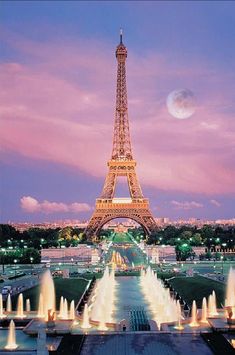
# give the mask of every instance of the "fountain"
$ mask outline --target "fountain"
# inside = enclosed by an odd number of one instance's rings
[[[87,302],[84,307],[83,316],[83,321],[81,327],[81,328],[86,329],[92,328],[91,327],[91,326],[89,322],[89,316]]]
[[[183,330],[184,328],[181,322],[182,315],[181,314],[181,306],[179,300],[177,300],[177,309],[178,323],[174,328],[178,330]]]
[[[214,317],[218,315],[216,304],[216,296],[214,290],[210,296],[209,294],[208,305],[208,316],[210,317]]]
[[[63,295],[60,300],[60,306],[59,317],[64,320],[67,320],[69,318],[68,315],[68,303],[66,297],[64,300]]]
[[[202,311],[201,318],[200,322],[203,323],[208,324],[207,317],[207,302],[206,297],[204,297],[202,303]]]
[[[177,306],[175,300],[171,297],[169,289],[164,287],[164,285],[162,281],[155,276],[157,276],[149,266],[146,272],[142,269],[140,279],[140,283],[144,297],[148,303],[153,314],[153,319],[157,324],[159,328],[162,323],[173,322],[177,322],[179,318]]]
[[[70,304],[69,319],[74,320],[75,320],[75,304],[73,299]]]
[[[106,322],[105,324],[104,319],[101,319],[100,323],[99,321],[99,325],[97,329],[100,331],[104,331],[108,330],[108,327],[106,327]]]
[[[232,268],[230,268],[228,276],[227,286],[226,295],[226,300],[225,307],[227,315],[227,323],[230,324],[235,324],[235,270]]]
[[[11,296],[9,293],[7,299],[7,304],[6,311],[8,312],[12,312],[12,307]]]
[[[212,302],[213,308],[213,315],[216,316],[218,315],[217,308],[217,304],[215,291],[213,290],[212,294],[213,304]]]
[[[99,281],[96,289],[95,294],[94,300],[92,304],[92,308],[91,319],[99,322],[104,323],[112,322],[112,315],[114,303],[114,299],[115,287],[116,284],[115,279],[115,272],[113,268],[109,274],[109,269],[110,268],[106,267],[103,276]],[[106,327],[101,325],[100,327]]]
[[[45,316],[45,314],[43,308],[43,297],[42,293],[40,293],[39,298],[38,315],[37,313],[38,318],[44,318]]]
[[[114,252],[113,250],[111,259],[109,263],[113,268],[117,267],[124,268],[126,267],[126,263],[124,259],[119,252],[115,251]]]
[[[5,349],[10,350],[14,350],[19,346],[16,343],[15,329],[15,325],[13,320],[11,320],[8,333],[7,346],[6,344]]]
[[[63,312],[62,319],[66,320],[67,318],[68,320],[68,303],[66,297],[64,300],[63,308]]]
[[[30,299],[26,299],[26,312],[30,312],[31,310]]]
[[[59,313],[58,317],[62,318],[63,317],[64,303],[64,299],[62,295],[60,299],[60,304]]]
[[[23,318],[25,317],[23,307],[23,296],[21,292],[18,297],[17,312],[16,317],[19,318]]]
[[[53,279],[49,270],[47,270],[43,275],[41,285],[41,291],[43,302],[43,312],[46,322],[48,319],[49,310],[51,315],[53,313],[55,312],[55,291]]]
[[[2,319],[6,317],[3,312],[3,300],[1,292],[0,295],[0,319]]]
[[[70,306],[70,311],[68,311],[68,304],[67,299],[62,296],[61,296],[60,300],[60,304],[58,317],[61,319],[66,320],[70,319],[74,320],[75,318],[75,308],[74,301],[71,301]]]
[[[198,327],[199,325],[199,323],[197,321],[197,308],[195,300],[194,299],[192,306],[192,308],[191,321],[189,325],[192,327]]]

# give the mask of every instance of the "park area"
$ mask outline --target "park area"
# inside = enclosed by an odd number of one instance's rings
[[[215,291],[217,299],[217,307],[221,309],[224,304],[225,296],[225,286],[223,283],[209,279],[205,277],[196,275],[198,276],[190,277],[180,276],[170,279],[170,284],[189,305],[191,305],[194,299],[196,302],[198,307],[201,308],[202,302],[203,297],[209,298],[207,297]]]
[[[85,290],[88,284],[88,280],[81,278],[72,278],[68,279],[56,278],[54,279],[56,298],[56,306],[58,310],[61,296],[67,299],[68,302],[75,301],[75,304],[77,304]],[[38,286],[36,286],[23,292],[24,299],[30,299],[31,309],[36,310],[38,309],[39,295],[40,291]],[[17,300],[17,296],[12,298],[13,307],[15,308]]]
[[[200,275],[194,275],[193,277],[189,277],[182,273],[176,274],[169,271],[162,271],[158,270],[157,274],[159,278],[168,279],[170,284],[179,295],[191,306],[194,299],[200,309],[203,297],[208,298],[212,291],[215,291],[217,299],[217,307],[221,308],[224,304],[225,294],[225,284],[222,282],[216,281]],[[100,273],[91,273],[87,274],[84,274],[84,278],[69,278],[71,279],[54,278],[57,309],[59,308],[60,297],[63,296],[70,302],[74,300],[76,305],[77,304],[86,288],[90,279],[94,276],[98,279],[103,275]],[[29,298],[31,303],[31,309],[36,311],[38,307],[39,291],[39,285],[23,292],[24,299]],[[136,271],[130,272],[123,272],[118,272],[116,276],[131,276],[139,276],[140,272]],[[16,306],[16,298],[13,297],[13,305]]]
[[[127,233],[115,233],[112,240],[114,244],[115,243],[133,243],[133,242],[129,234]]]

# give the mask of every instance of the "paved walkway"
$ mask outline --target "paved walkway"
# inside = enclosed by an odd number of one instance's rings
[[[92,336],[90,335],[86,337],[82,348],[81,355],[158,355],[184,355],[188,354],[193,355],[211,355],[213,354],[200,335],[184,334],[163,334],[143,333],[137,332],[139,333],[128,333],[117,335],[96,335]]]

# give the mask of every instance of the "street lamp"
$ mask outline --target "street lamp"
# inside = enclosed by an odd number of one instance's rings
[[[4,267],[5,263],[6,249],[4,248],[1,249],[2,253],[2,258],[1,256],[2,262],[2,273],[5,274],[5,265]]]
[[[16,267],[17,259],[14,259],[13,261],[15,265],[14,270],[15,268],[15,278],[16,276]]]
[[[227,243],[222,243],[223,249],[223,258],[222,259],[224,263],[225,251],[224,249],[227,245]],[[223,266],[222,267],[223,269]]]
[[[73,272],[73,263],[74,259],[72,257],[71,259],[72,269],[71,267],[72,270],[71,271]]]
[[[32,257],[30,257],[31,267],[31,275],[32,273],[32,267],[33,269],[32,265],[34,258]]]
[[[164,250],[165,246],[164,244],[160,247],[162,247],[162,257],[164,261],[165,259],[165,248]]]
[[[225,257],[221,256],[222,266],[222,276],[224,273],[224,263],[223,265],[224,258]]]

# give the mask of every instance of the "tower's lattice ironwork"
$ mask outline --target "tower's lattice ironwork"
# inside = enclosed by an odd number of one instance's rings
[[[108,171],[101,196],[96,201],[96,207],[94,212],[85,231],[87,236],[93,238],[97,235],[104,224],[113,219],[118,218],[129,218],[134,220],[142,226],[148,235],[151,230],[156,228],[156,224],[149,208],[149,203],[148,199],[144,198],[136,173],[136,162],[133,158],[130,138],[128,114],[127,88],[126,83],[126,66],[127,50],[122,41],[122,30],[120,33],[120,42],[116,49],[117,67],[116,107],[115,116],[112,156],[108,163]],[[120,199],[114,198],[115,188],[118,176],[126,176],[129,188],[130,195],[130,199]]]

